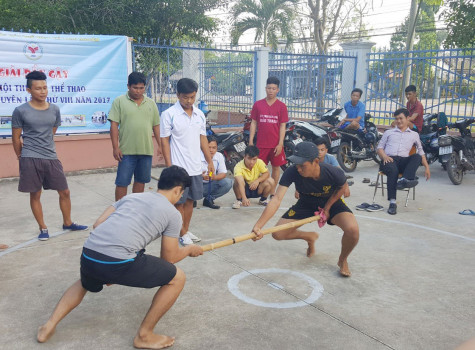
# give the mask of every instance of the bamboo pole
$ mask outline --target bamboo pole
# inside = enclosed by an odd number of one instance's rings
[[[280,231],[291,228],[298,227],[316,221],[320,219],[320,215],[316,215],[305,219],[299,220],[276,226],[261,230],[261,233],[264,235]],[[203,251],[208,251],[227,246],[247,240],[257,237],[255,233],[247,234],[224,240],[202,246]]]

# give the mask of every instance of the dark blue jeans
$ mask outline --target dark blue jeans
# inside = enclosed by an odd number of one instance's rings
[[[211,181],[211,193],[209,193],[209,187],[210,187],[209,183],[205,182],[203,182],[203,194],[204,198],[208,198],[214,200],[224,195],[228,192],[229,192],[232,186],[232,180],[228,178],[224,178],[224,179],[216,181]]]

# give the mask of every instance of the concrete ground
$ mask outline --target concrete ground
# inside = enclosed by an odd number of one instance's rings
[[[461,186],[454,186],[438,164],[433,164],[431,181],[422,180],[416,189],[416,200],[404,207],[403,193],[399,192],[397,216],[390,216],[385,212],[355,212],[360,227],[361,239],[349,260],[353,277],[340,278],[336,264],[340,249],[341,231],[328,225],[318,230],[317,255],[311,258],[305,257],[306,243],[299,241],[278,242],[267,236],[259,242],[250,241],[208,252],[197,258],[188,258],[177,264],[187,273],[187,283],[177,302],[156,327],[157,332],[177,337],[174,349],[451,349],[475,335],[475,292],[474,283],[475,253],[475,217],[458,215],[459,211],[469,208],[475,210],[475,173],[467,174]],[[136,331],[149,306],[155,291],[112,286],[97,294],[87,294],[82,304],[61,322],[54,336],[45,344],[36,344],[36,328],[46,320],[65,289],[79,277],[79,252],[89,232],[62,232],[57,193],[48,191],[43,194],[44,213],[51,232],[59,234],[44,243],[36,240],[37,228],[29,207],[29,195],[17,193],[17,180],[2,180],[0,184],[0,242],[10,245],[10,250],[0,252],[0,349],[130,349]],[[250,232],[263,209],[254,201],[252,207],[232,210],[233,195],[229,193],[217,201],[223,207],[219,210],[198,207],[194,213],[191,228],[206,244]],[[114,172],[68,176],[72,196],[73,220],[90,225],[114,199]],[[372,201],[373,188],[361,182],[364,176],[376,180],[377,166],[372,161],[358,164],[347,203],[353,209],[358,204]],[[148,253],[159,254],[160,244],[157,240],[148,247]],[[290,190],[282,204],[286,209],[295,201]],[[387,201],[378,193],[375,200],[387,208]],[[281,209],[267,226],[273,225],[285,209]],[[152,191],[157,185],[153,180],[146,188]],[[419,176],[423,177],[423,168],[419,168]],[[161,171],[153,168],[155,176]]]

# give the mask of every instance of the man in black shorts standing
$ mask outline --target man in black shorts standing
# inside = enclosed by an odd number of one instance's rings
[[[43,72],[34,71],[26,75],[27,83],[27,90],[31,95],[31,100],[15,108],[12,115],[12,142],[15,153],[19,161],[20,177],[18,191],[30,193],[30,207],[39,226],[39,240],[49,240],[49,233],[44,220],[41,200],[42,188],[56,190],[59,195],[59,203],[63,218],[63,229],[75,231],[87,229],[87,226],[73,223],[71,219],[71,206],[70,193],[62,165],[57,156],[53,137],[61,123],[61,117],[59,107],[46,101],[48,91],[46,76]],[[23,143],[21,138],[23,132]]]
[[[126,196],[111,206],[98,218],[90,235],[84,245],[81,257],[80,280],[76,281],[64,294],[47,322],[38,329],[37,340],[41,343],[46,342],[53,334],[58,323],[70,312],[81,303],[87,291],[96,293],[102,290],[104,284],[115,284],[143,288],[153,288],[161,286],[154,296],[152,303],[134,339],[134,348],[159,349],[173,345],[174,337],[156,334],[152,331],[160,319],[172,306],[184,287],[185,275],[183,271],[172,265],[188,256],[195,257],[203,254],[203,249],[196,245],[189,245],[181,249],[178,242],[182,221],[181,213],[173,206],[182,196],[185,188],[191,184],[189,175],[182,167],[172,166],[162,171],[156,192],[137,193]],[[161,258],[145,254],[145,246],[161,236]]]
[[[262,238],[261,229],[276,212],[289,186],[293,183],[300,196],[296,204],[287,211],[277,223],[279,225],[313,216],[322,207],[326,215],[328,224],[340,227],[343,231],[342,246],[338,263],[341,275],[347,277],[351,275],[348,265],[347,258],[358,242],[359,236],[359,229],[358,224],[352,212],[341,199],[345,189],[346,178],[344,173],[341,169],[324,163],[320,163],[318,157],[318,149],[316,145],[310,142],[301,142],[296,146],[294,154],[288,159],[295,164],[285,171],[280,181],[276,193],[254,226],[253,231],[257,235],[257,239]],[[273,238],[278,240],[302,239],[308,242],[307,256],[311,258],[315,253],[314,243],[320,237],[316,232],[302,231],[295,228],[273,233]]]

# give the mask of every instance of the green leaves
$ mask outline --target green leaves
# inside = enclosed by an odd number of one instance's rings
[[[44,32],[64,32],[119,35],[125,35],[133,37],[149,37],[167,39],[177,39],[185,36],[193,41],[202,42],[217,29],[217,21],[207,16],[204,13],[223,4],[218,0],[202,0],[198,1],[186,0],[28,0],[0,0],[0,27],[17,30],[23,29]]]
[[[280,38],[285,38],[288,45],[292,40],[292,24],[294,19],[293,10],[297,0],[240,0],[232,7],[233,24],[231,32],[232,44],[237,45],[240,38],[247,30],[255,30],[255,41],[263,40],[264,46],[270,46],[274,49],[276,49]]]

